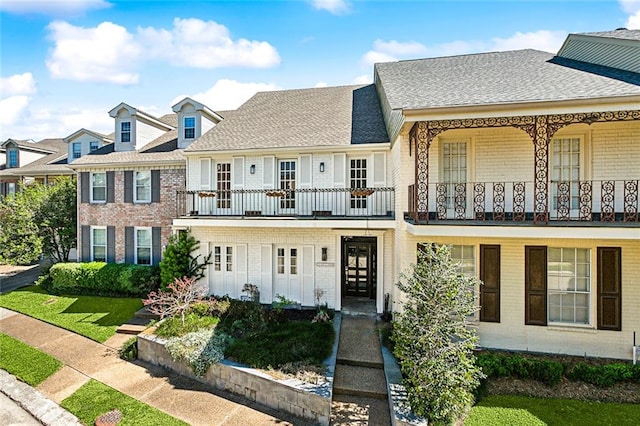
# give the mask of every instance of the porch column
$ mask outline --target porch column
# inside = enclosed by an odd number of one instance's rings
[[[535,116],[535,131],[533,136],[534,150],[534,200],[533,217],[534,223],[547,223],[549,218],[548,212],[549,160],[549,146],[551,135],[547,116]]]
[[[429,122],[416,122],[410,132],[410,143],[413,142],[415,149],[415,166],[414,170],[415,174],[414,182],[415,182],[414,196],[415,215],[414,219],[416,223],[422,220],[428,222],[429,211],[428,208],[428,189],[429,167],[429,149],[434,136],[429,131]]]

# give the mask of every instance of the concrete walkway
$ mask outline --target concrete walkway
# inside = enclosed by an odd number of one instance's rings
[[[94,379],[147,404],[157,408],[192,425],[255,425],[286,424],[305,425],[304,421],[272,410],[250,401],[214,389],[198,382],[142,362],[131,363],[120,359],[116,349],[96,342],[71,332],[9,310],[0,308],[0,331],[55,357],[65,364],[63,368],[39,385],[38,390],[52,400],[58,403],[71,394],[90,379]]]
[[[384,374],[382,354],[377,330],[375,317],[343,315],[338,349],[337,362],[334,379],[334,395],[332,407],[332,425],[376,425],[385,426],[391,424],[387,393],[386,379]]]

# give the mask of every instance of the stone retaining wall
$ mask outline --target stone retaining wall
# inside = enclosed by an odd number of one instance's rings
[[[250,400],[271,408],[284,411],[305,419],[314,421],[321,425],[329,425],[333,386],[333,377],[339,337],[340,323],[340,317],[337,313],[334,319],[334,327],[336,334],[332,356],[325,360],[327,370],[325,383],[318,385],[308,384],[295,379],[277,380],[261,371],[236,364],[226,360],[211,366],[203,378],[194,375],[190,367],[183,363],[174,361],[164,347],[166,340],[152,334],[141,333],[137,338],[138,352],[138,359],[170,369],[180,374],[210,385],[218,389],[240,395]]]

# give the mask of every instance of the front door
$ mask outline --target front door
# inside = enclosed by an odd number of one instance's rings
[[[376,237],[343,237],[342,242],[342,259],[343,277],[342,282],[343,296],[350,297],[364,297],[372,299],[375,298],[377,259],[377,246]]]

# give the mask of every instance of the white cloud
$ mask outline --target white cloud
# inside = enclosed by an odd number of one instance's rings
[[[491,51],[515,50],[529,48],[551,52],[556,52],[561,46],[567,34],[565,31],[559,31],[539,30],[539,31],[524,33],[518,32],[507,38],[493,38],[489,41],[469,40],[461,40],[429,46],[415,41],[401,42],[394,40],[388,41],[378,40],[374,42],[373,49],[364,54],[362,60],[363,65],[368,66],[378,62],[387,62],[401,59],[446,56]]]
[[[243,39],[232,40],[229,31],[225,26],[212,21],[203,21],[195,18],[187,19],[174,18],[172,30],[158,29],[153,27],[139,28],[136,38],[151,58],[165,59],[174,65],[199,68],[240,67],[262,68],[274,66],[280,64],[280,58],[276,49],[267,42]]]
[[[12,96],[0,100],[0,125],[2,125],[2,132],[5,133],[5,126],[10,126],[16,123],[24,114],[29,104],[29,97],[22,95]],[[6,140],[10,135],[2,138],[2,141]]]
[[[78,15],[90,10],[109,8],[112,4],[104,0],[3,0],[0,4],[0,11],[3,11],[16,14],[40,14],[58,16]]]
[[[106,82],[125,85],[138,83],[138,75],[133,69],[142,52],[132,36],[124,27],[108,22],[104,22],[93,28],[78,27],[63,21],[54,21],[48,27],[55,45],[46,63],[48,69],[53,78],[65,79],[79,81],[91,81]]]
[[[220,79],[213,86],[204,92],[193,94],[195,95],[181,95],[176,97],[170,104],[173,105],[188,96],[202,103],[214,111],[219,110],[231,110],[237,108],[258,92],[280,90],[281,88],[273,83],[244,83],[233,80],[225,79]]]
[[[314,87],[319,88],[321,88],[328,87],[328,83],[324,82],[320,81],[322,82],[317,82]]]
[[[355,83],[353,84],[369,84],[373,82],[373,79],[371,75],[366,74],[364,75],[358,76],[354,78],[353,82]]]
[[[634,14],[629,16],[626,22],[626,28],[631,29],[640,29],[640,11]]]
[[[177,66],[201,68],[236,67],[263,68],[277,65],[281,62],[277,50],[267,42],[242,39],[232,40],[228,28],[213,21],[204,21],[197,19],[183,19],[175,18],[171,29],[149,27],[137,29],[136,33],[129,32],[125,27],[109,22],[104,22],[95,27],[86,28],[76,26],[63,21],[52,22],[48,27],[54,46],[46,63],[52,77],[78,81],[97,81],[125,85],[138,83],[139,78],[137,70],[143,62],[155,60],[165,61]]]
[[[344,0],[313,0],[312,3],[314,8],[318,10],[325,10],[331,13],[336,15],[343,14],[349,12],[350,8],[348,3]]]
[[[629,29],[640,29],[640,0],[619,0],[620,4],[625,12],[629,14],[626,22],[625,23],[625,27]]]
[[[4,78],[5,77],[0,78],[0,97],[18,95],[30,95],[36,93],[36,83],[31,72],[26,72],[22,74],[17,74]]]

